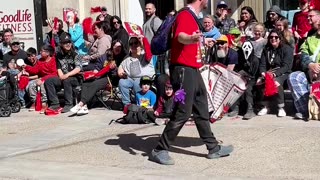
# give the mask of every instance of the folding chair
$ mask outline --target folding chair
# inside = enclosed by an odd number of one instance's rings
[[[118,87],[113,86],[111,81],[109,77],[107,77],[108,81],[108,84],[107,84],[105,89],[99,91],[96,95],[97,99],[109,110],[111,110],[113,106],[116,101],[120,102],[123,107],[123,105],[121,99],[119,96],[119,91]],[[107,98],[104,98],[104,94],[106,91],[110,93],[109,94]],[[110,106],[109,106],[105,103],[111,100],[112,102]]]

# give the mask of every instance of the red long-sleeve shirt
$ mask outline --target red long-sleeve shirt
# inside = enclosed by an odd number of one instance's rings
[[[145,52],[145,60],[149,62],[152,58],[152,56],[153,56],[151,51],[151,47],[149,43],[147,38],[145,36],[143,39],[143,44]]]
[[[311,26],[309,23],[308,16],[308,12],[304,12],[300,11],[301,12],[296,12],[294,15],[292,26],[292,29],[293,33],[298,32],[298,33],[302,38],[305,37],[306,33],[310,31],[312,27]]]
[[[51,77],[57,76],[57,72],[56,61],[54,57],[53,57],[47,62],[46,63],[44,59],[40,59],[33,67],[31,66],[26,66],[26,71],[31,75],[37,75],[42,79],[40,80],[44,81]]]

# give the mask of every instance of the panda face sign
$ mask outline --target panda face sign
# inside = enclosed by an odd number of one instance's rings
[[[251,42],[247,41],[243,43],[242,48],[244,55],[245,59],[248,60],[253,51],[253,46]]]

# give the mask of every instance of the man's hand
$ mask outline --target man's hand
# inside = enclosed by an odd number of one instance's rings
[[[158,111],[154,111],[154,115],[157,116],[159,116],[159,112]]]
[[[61,80],[64,80],[68,78],[70,76],[68,74],[64,74],[59,77]]]
[[[41,79],[37,79],[39,80],[36,80],[36,84],[39,86],[40,86],[44,83]]]
[[[203,36],[203,35],[199,30],[195,32],[190,36],[191,41],[194,43],[200,42],[200,41]]]
[[[127,77],[127,73],[126,72],[122,72],[119,74],[120,78],[126,79]]]
[[[296,30],[294,33],[295,38],[300,39],[301,39],[301,37]]]
[[[320,65],[317,63],[310,63],[308,66],[309,70],[314,74],[318,74],[320,71]]]
[[[111,63],[109,67],[111,68],[109,69],[115,69],[117,67],[115,63]]]
[[[205,45],[211,48],[212,47],[214,46],[215,42],[216,41],[212,38],[205,38]]]

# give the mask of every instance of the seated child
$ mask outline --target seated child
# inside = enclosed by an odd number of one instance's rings
[[[171,81],[167,81],[165,87],[165,94],[164,96],[159,98],[156,110],[154,112],[154,116],[156,117],[155,122],[156,124],[161,125],[165,124],[169,119],[171,116],[173,108],[174,102],[174,95],[171,83],[169,82]]]
[[[154,106],[156,102],[156,96],[154,92],[150,90],[151,85],[152,83],[152,79],[148,76],[142,76],[140,79],[140,83],[141,91],[137,92],[136,95],[136,104],[139,106],[152,109]]]

